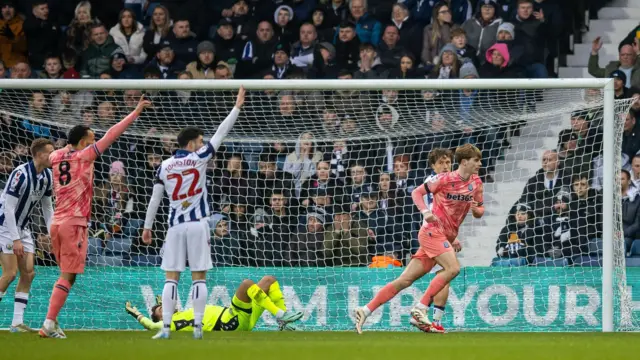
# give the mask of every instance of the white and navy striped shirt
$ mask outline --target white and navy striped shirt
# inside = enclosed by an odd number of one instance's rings
[[[430,192],[428,192],[423,198],[425,202],[425,203],[429,209],[430,210],[432,210],[433,204],[433,194]],[[427,183],[437,176],[437,174],[435,173],[430,174],[432,175],[427,176],[424,182],[425,184]]]
[[[43,201],[43,211],[50,211],[52,207],[51,203],[52,189],[52,173],[50,169],[45,169],[38,175],[32,161],[31,161],[17,167],[13,170],[5,187],[0,197],[0,231],[7,231],[10,238],[16,240],[21,238],[20,233],[26,228],[30,221],[32,211],[37,203]],[[51,214],[43,214],[48,226],[50,223],[50,218]],[[10,219],[6,219],[10,211],[14,216],[15,222]]]
[[[199,221],[210,216],[210,210],[207,201],[206,172],[207,164],[215,152],[212,145],[208,143],[196,152],[190,152],[183,150],[177,150],[175,155],[168,159],[164,160],[157,173],[156,182],[162,183],[169,198],[170,208],[168,223],[170,227],[187,222]]]

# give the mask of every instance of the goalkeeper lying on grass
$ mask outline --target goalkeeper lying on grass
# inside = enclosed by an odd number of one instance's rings
[[[202,327],[203,331],[252,331],[265,309],[277,318],[279,330],[297,330],[291,323],[297,321],[303,316],[303,312],[294,312],[286,310],[283,294],[275,277],[271,276],[264,276],[257,284],[248,279],[244,279],[236,291],[229,307],[206,305]],[[131,303],[126,302],[126,311],[148,330],[158,330],[162,328],[162,304],[158,303],[151,309],[151,319],[143,316]],[[192,331],[194,319],[193,308],[183,311],[175,312],[172,318],[171,331]]]

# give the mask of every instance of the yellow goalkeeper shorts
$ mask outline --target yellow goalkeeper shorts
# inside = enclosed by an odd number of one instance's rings
[[[231,301],[231,305],[222,315],[220,319],[222,331],[251,331],[255,326],[265,309],[263,308],[253,301],[249,303],[241,301],[234,295]]]

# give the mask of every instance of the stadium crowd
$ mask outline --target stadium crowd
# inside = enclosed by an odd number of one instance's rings
[[[120,1],[2,0],[0,26],[0,77],[18,79],[124,79],[404,79],[543,78],[556,76],[553,65],[562,36],[570,31],[563,21],[578,1],[530,0],[429,1],[341,0],[130,0]],[[453,149],[460,144],[474,143],[481,148],[485,165],[480,173],[484,182],[492,183],[495,164],[523,124],[509,124],[488,128],[474,123],[473,117],[484,112],[495,116],[534,111],[541,94],[533,92],[479,91],[465,90],[444,92],[352,91],[251,92],[243,118],[267,129],[271,120],[300,135],[296,143],[225,143],[207,171],[210,201],[215,211],[211,218],[212,255],[216,266],[400,266],[417,245],[417,232],[421,222],[409,195],[430,173],[427,155],[434,148]],[[549,262],[561,266],[599,259],[601,230],[601,124],[596,121],[602,109],[592,108],[572,113],[571,128],[561,132],[557,148],[544,153],[542,168],[529,182],[497,240],[495,265],[522,265]],[[158,221],[152,246],[142,245],[139,234],[158,165],[176,150],[175,138],[167,135],[200,113],[219,120],[233,107],[233,94],[190,91],[146,91],[155,108],[142,116],[145,136],[125,135],[96,164],[96,186],[88,263],[92,265],[159,265],[164,230]],[[65,145],[65,126],[36,120],[61,119],[89,125],[101,132],[134,108],[142,91],[24,91],[5,89],[0,94],[0,101],[24,112],[24,118],[4,114],[0,120],[0,187],[14,167],[28,160],[28,144],[36,137],[52,138],[60,148]],[[640,189],[640,133],[636,129],[637,111],[628,114],[623,142],[623,208],[628,251],[632,252],[632,239],[640,238],[640,198],[634,189]],[[640,92],[639,51],[634,33],[620,45],[620,60],[599,68],[598,53],[602,43],[594,41],[588,70],[595,77],[616,77],[616,98],[623,99]],[[387,131],[423,115],[412,110],[418,100],[430,109],[425,135],[381,140],[359,140],[361,127]],[[44,224],[35,222],[39,265],[54,265]],[[309,115],[317,121],[310,126]]]

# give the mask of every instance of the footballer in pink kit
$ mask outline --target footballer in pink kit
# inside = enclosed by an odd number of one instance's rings
[[[443,268],[431,282],[420,302],[411,309],[411,323],[424,331],[428,331],[432,326],[427,314],[428,309],[437,294],[459,274],[460,266],[453,250],[461,248],[457,238],[458,230],[470,209],[475,219],[484,215],[483,198],[483,185],[477,174],[481,164],[481,151],[473,145],[466,144],[456,149],[455,158],[459,166],[456,171],[439,174],[415,189],[412,193],[412,199],[424,217],[424,223],[418,235],[420,247],[400,277],[383,287],[369,304],[355,310],[356,331],[360,334],[367,317],[377,308],[390,300],[399,292],[427,273],[437,264]],[[429,210],[424,197],[430,194],[433,198],[433,209]]]
[[[90,220],[93,193],[94,161],[117,140],[136,119],[145,108],[152,104],[142,97],[135,110],[124,119],[109,129],[101,139],[96,142],[94,132],[84,124],[71,128],[68,135],[68,145],[64,148],[54,151],[50,156],[53,172],[53,192],[55,196],[55,208],[50,232],[54,255],[60,268],[61,274],[53,289],[45,322],[39,333],[41,337],[54,338],[62,338],[66,337],[58,325],[56,319],[67,298],[69,292],[76,279],[76,275],[84,272],[88,238],[87,225]]]

